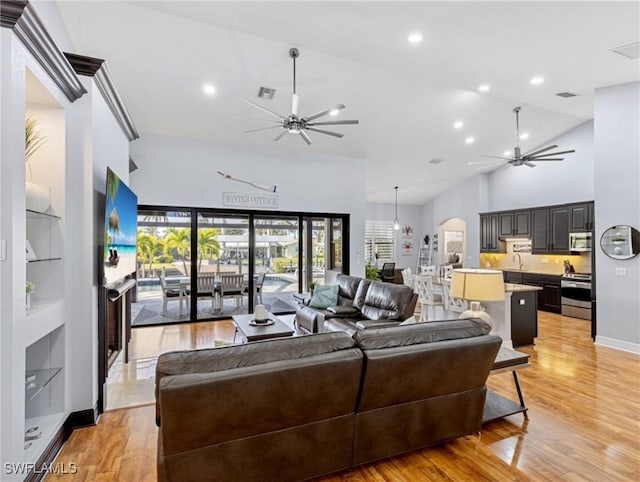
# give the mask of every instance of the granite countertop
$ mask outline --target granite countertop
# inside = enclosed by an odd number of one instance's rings
[[[509,293],[510,292],[523,292],[543,290],[542,287],[520,284],[510,283],[505,283],[505,292]]]
[[[498,268],[496,269],[501,269],[502,271],[515,273],[526,274],[532,274],[552,276],[562,276],[563,272],[558,272],[556,273],[552,272],[548,272],[533,270],[524,269],[526,270],[520,270],[516,268]]]

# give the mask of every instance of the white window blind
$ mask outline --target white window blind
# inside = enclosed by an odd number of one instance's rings
[[[373,264],[387,262],[393,262],[394,258],[394,238],[393,221],[371,221],[367,220],[365,224],[365,260]],[[377,261],[375,256],[376,252],[378,256]]]

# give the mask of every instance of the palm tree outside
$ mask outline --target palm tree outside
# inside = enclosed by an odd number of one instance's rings
[[[167,228],[167,235],[165,239],[165,253],[168,255],[172,255],[171,251],[174,250],[178,257],[182,262],[185,276],[189,274],[189,270],[191,255],[190,246],[191,248],[191,242],[190,229],[186,228]]]

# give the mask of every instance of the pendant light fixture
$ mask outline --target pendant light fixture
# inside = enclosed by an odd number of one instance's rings
[[[397,231],[400,230],[400,224],[398,218],[398,186],[394,186],[395,192],[395,218],[394,222],[393,229]]]

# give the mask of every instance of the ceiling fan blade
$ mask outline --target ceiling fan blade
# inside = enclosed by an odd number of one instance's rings
[[[277,137],[273,139],[274,142],[279,140],[288,132],[285,128]]]
[[[252,106],[257,108],[277,118],[282,121],[286,120],[285,119],[285,118],[274,112],[264,107],[249,100],[245,100],[245,102]]]
[[[311,127],[307,127],[307,129],[312,131],[328,135],[333,136],[339,138],[341,138],[345,135],[343,134],[337,133],[329,131],[319,129]]]
[[[315,113],[309,116],[303,117],[303,119],[307,122],[326,115],[330,113],[331,111],[336,110],[341,110],[345,108],[346,106],[342,104],[339,104],[335,106],[325,110]]]
[[[528,153],[524,154],[523,157],[531,157],[543,152],[559,147],[556,145],[552,145],[547,147]]]
[[[332,125],[352,125],[359,124],[359,120],[338,120],[340,121],[335,121],[315,122],[307,123],[308,126]]]
[[[259,128],[243,131],[244,133],[248,133],[265,130],[277,128],[281,128],[283,126],[279,125],[274,125],[276,126],[271,126]]]
[[[531,162],[526,161],[522,163],[526,166],[532,168],[536,167],[534,163],[533,165]]]
[[[510,158],[498,156],[486,155],[482,155],[479,157],[483,157],[499,159],[508,161],[512,161],[514,159]]]
[[[543,154],[539,156],[522,156],[528,158],[545,157],[559,155],[570,153],[574,153],[576,151],[574,150],[569,150],[565,151],[561,151]]]
[[[530,162],[529,161],[533,162],[548,161],[561,161],[564,159],[562,158],[534,158],[532,159],[528,158],[523,160],[526,162]]]
[[[471,161],[466,164],[471,165],[495,165],[503,163],[507,163],[510,161],[506,160],[498,160],[492,161],[494,160],[490,160],[486,161]]]
[[[301,131],[300,129],[299,134],[309,146],[310,144],[311,146],[312,142],[308,135],[302,130]]]

